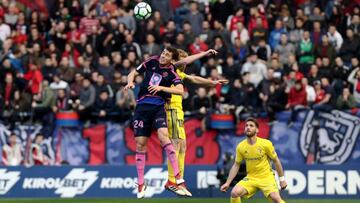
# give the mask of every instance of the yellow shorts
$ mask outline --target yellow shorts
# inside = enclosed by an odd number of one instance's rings
[[[186,139],[186,136],[184,128],[184,112],[180,109],[172,108],[174,109],[168,109],[166,110],[167,114],[168,127],[169,135],[170,139]]]
[[[269,177],[261,178],[245,177],[240,181],[236,184],[243,187],[247,190],[248,194],[243,197],[247,199],[253,196],[256,192],[257,190],[261,190],[265,196],[265,197],[269,199],[269,197],[270,193],[275,192],[279,192],[279,190],[274,176],[267,176]]]

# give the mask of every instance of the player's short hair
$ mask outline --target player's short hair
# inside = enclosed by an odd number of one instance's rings
[[[181,49],[177,49],[178,53],[178,56],[179,60],[180,60],[189,56],[187,52]],[[185,71],[186,65],[184,64],[181,65],[176,68],[183,72]]]
[[[257,128],[259,128],[259,124],[257,120],[258,119],[252,118],[254,117],[250,117],[248,118],[247,118],[245,122],[249,122],[249,121],[254,123]]]
[[[172,59],[176,61],[180,60],[179,59],[179,54],[176,48],[169,46],[171,47],[166,47],[166,50],[172,53]]]

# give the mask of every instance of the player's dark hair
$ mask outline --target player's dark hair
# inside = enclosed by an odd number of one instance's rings
[[[248,117],[250,118],[247,118],[245,122],[249,122],[249,121],[254,123],[257,128],[259,128],[259,126],[258,121],[254,118],[252,117]]]
[[[170,47],[166,47],[166,51],[167,50],[172,53],[172,59],[176,61],[180,60],[179,59],[179,54],[176,48],[175,48],[171,46]]]

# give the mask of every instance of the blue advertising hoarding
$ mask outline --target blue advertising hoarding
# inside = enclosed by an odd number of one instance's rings
[[[136,193],[135,183],[137,182],[135,166],[86,166],[82,167],[62,166],[36,166],[34,167],[4,167],[0,168],[0,197],[11,198],[72,198],[76,197],[89,198],[107,198],[111,197],[128,198],[135,197]],[[286,198],[343,198],[360,199],[360,165],[344,165],[340,168],[335,166],[312,165],[312,166],[301,165],[286,166],[285,175],[288,187],[284,193]],[[229,197],[230,193],[224,194],[219,192],[219,182],[216,177],[217,171],[216,166],[187,166],[185,174],[188,188],[194,193],[194,197]],[[164,186],[167,180],[167,170],[165,166],[152,166],[146,168],[145,177],[148,186],[146,197],[174,197],[172,193],[165,191]]]

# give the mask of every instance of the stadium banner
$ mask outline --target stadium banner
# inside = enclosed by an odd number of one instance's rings
[[[259,118],[260,128],[259,136],[270,139],[273,143],[282,162],[286,166],[294,163],[335,165],[360,163],[360,117],[351,113],[335,110],[328,113],[319,113],[309,110],[300,111],[291,125],[288,124],[292,112],[282,112],[276,115],[279,121],[270,126],[266,118]],[[134,164],[135,156],[135,143],[132,129],[128,125],[124,126],[116,123],[105,123],[83,128],[79,126],[58,126],[54,131],[53,136],[47,137],[42,144],[44,154],[48,156],[51,165],[58,165],[62,162],[66,162],[72,165],[95,165],[108,164],[113,165]],[[187,149],[186,164],[221,164],[223,160],[223,155],[227,153],[234,153],[238,143],[245,138],[243,134],[244,122],[238,123],[235,129],[227,130],[219,130],[211,129],[203,131],[201,121],[192,117],[184,122],[187,138]],[[29,147],[36,134],[41,131],[41,126],[33,126],[19,125],[14,129],[23,147],[25,159],[29,156]],[[166,163],[166,155],[162,151],[155,131],[148,142],[147,163],[151,165],[160,165]],[[10,131],[0,124],[0,146],[5,145]]]
[[[111,198],[122,197],[135,198],[137,189],[135,186],[137,181],[135,166],[108,166],[45,166],[23,167],[0,167],[0,198],[7,198]],[[343,198],[360,199],[360,178],[359,165],[356,166],[344,165],[340,168],[335,166],[313,165],[295,165],[285,169],[285,177],[289,187],[281,193],[285,199],[298,198]],[[218,190],[220,184],[216,177],[217,173],[216,166],[203,165],[186,167],[185,179],[187,180],[187,186],[195,197],[220,197],[229,198],[230,192],[226,193],[222,193]],[[148,186],[146,194],[146,198],[155,197],[176,197],[175,195],[165,190],[164,186],[167,180],[167,170],[164,165],[157,166],[146,167],[145,174],[145,180]],[[262,197],[260,191],[256,197]]]

